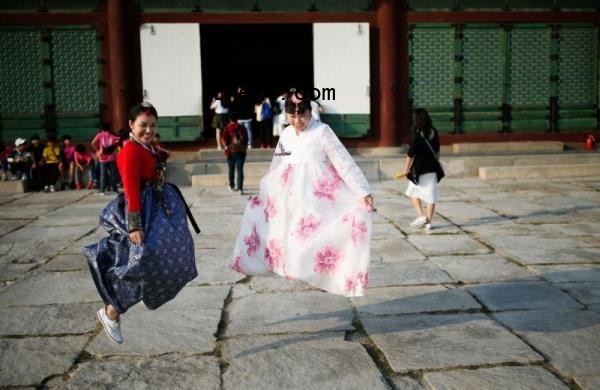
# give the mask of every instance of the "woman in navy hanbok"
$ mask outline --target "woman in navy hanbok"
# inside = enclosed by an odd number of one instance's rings
[[[157,111],[151,104],[143,102],[133,107],[129,116],[130,140],[126,142],[118,156],[117,165],[123,181],[124,194],[120,194],[101,211],[100,222],[110,235],[96,244],[85,247],[84,251],[96,286],[106,306],[98,310],[97,315],[110,339],[118,343],[123,341],[120,328],[120,315],[141,300],[148,309],[155,309],[174,298],[185,285],[197,275],[193,240],[187,225],[186,213],[198,233],[199,231],[177,186],[164,182],[164,163],[150,143],[157,130]]]

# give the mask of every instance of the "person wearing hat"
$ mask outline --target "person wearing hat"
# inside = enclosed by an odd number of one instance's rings
[[[32,162],[30,153],[26,151],[26,146],[27,140],[23,138],[17,138],[15,141],[15,147],[12,152],[11,156],[7,159],[9,163],[9,168],[12,175],[11,180],[16,180],[20,179],[25,181],[29,179],[30,170]]]

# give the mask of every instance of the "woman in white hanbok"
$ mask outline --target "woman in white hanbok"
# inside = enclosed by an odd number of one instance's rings
[[[362,296],[367,286],[372,224],[373,199],[369,185],[364,175],[330,127],[323,123],[311,120],[310,99],[302,100],[299,92],[287,98],[285,108],[290,125],[282,133],[276,148],[269,173],[262,178],[258,195],[251,197],[243,216],[239,233],[235,245],[231,267],[241,273],[252,275],[274,272],[290,279],[298,279],[329,292],[346,296]]]

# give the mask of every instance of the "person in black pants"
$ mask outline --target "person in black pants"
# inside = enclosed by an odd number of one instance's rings
[[[233,112],[230,116],[229,121],[223,130],[221,143],[226,146],[224,152],[227,158],[228,166],[228,180],[229,178],[228,189],[231,191],[238,191],[242,195],[244,194],[243,189],[243,183],[244,177],[243,168],[246,157],[246,151],[248,147],[248,136],[245,128],[237,122],[237,115]],[[234,188],[234,168],[237,175],[237,186]]]

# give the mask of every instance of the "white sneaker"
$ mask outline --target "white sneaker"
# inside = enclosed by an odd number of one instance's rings
[[[427,234],[429,234],[431,230],[432,226],[431,228],[431,223],[426,223],[424,226],[424,232]]]
[[[106,309],[103,307],[97,311],[97,316],[102,324],[105,331],[108,337],[113,341],[117,343],[122,343],[123,341],[120,328],[120,321],[114,321],[109,318],[106,313]]]
[[[50,192],[55,192],[55,186],[53,185],[51,185],[49,189]]]
[[[424,226],[427,222],[427,217],[423,216],[417,218],[409,224],[412,227],[417,227],[419,228]]]

